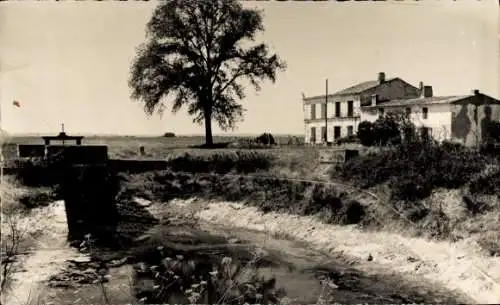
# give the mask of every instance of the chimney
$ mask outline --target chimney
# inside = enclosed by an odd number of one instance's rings
[[[419,89],[421,93],[423,90],[424,85],[422,81],[420,81],[419,84]]]
[[[433,91],[432,86],[422,86],[421,90],[420,91],[420,97],[423,98],[433,97]]]
[[[379,72],[378,76],[378,80],[379,84],[381,84],[385,83],[386,79],[385,81],[385,73],[383,72]]]
[[[478,96],[480,93],[481,92],[477,89],[475,89],[471,92],[476,96]]]
[[[373,94],[371,97],[371,106],[376,106],[378,101],[378,96],[377,94]]]

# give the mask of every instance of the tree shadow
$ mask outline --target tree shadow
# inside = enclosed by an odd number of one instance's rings
[[[472,123],[468,113],[467,104],[462,104],[460,110],[457,115],[452,118],[452,136],[465,142],[466,142],[467,138],[468,135],[471,130],[471,127]]]
[[[484,118],[482,119],[480,123],[481,129],[481,140],[482,144],[491,144],[491,143],[493,139],[491,132],[492,128],[492,117],[491,119],[492,114],[492,110],[490,106],[486,105],[485,107],[484,105]]]

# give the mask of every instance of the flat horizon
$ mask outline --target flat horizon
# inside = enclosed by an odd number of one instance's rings
[[[153,138],[160,137],[164,136],[161,134],[156,135],[148,134],[109,134],[103,133],[99,134],[89,133],[67,133],[70,135],[74,135],[90,137],[145,137],[143,138],[149,137]],[[213,137],[223,137],[227,138],[236,137],[247,137],[258,136],[263,133],[242,133],[240,134],[213,134]],[[49,135],[48,133],[10,133],[6,132],[9,137],[39,137]],[[200,137],[205,138],[205,134],[175,134],[175,138],[184,137]],[[271,134],[274,136],[303,136],[303,134]]]

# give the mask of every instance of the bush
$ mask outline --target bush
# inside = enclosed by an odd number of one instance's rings
[[[234,152],[215,153],[208,155],[194,155],[187,153],[184,155],[170,160],[168,166],[174,171],[178,171],[194,173],[206,173],[210,172],[221,173],[221,174],[233,171],[240,173],[249,173],[261,170],[266,170],[271,167],[273,158],[271,155],[252,151],[238,151]]]
[[[401,143],[401,119],[395,115],[388,114],[381,117],[374,122],[373,127],[373,133],[374,139],[376,144],[382,145],[391,144],[397,144]]]
[[[164,133],[163,137],[172,138],[172,137],[176,137],[175,133],[171,132],[168,132]]]
[[[35,189],[25,194],[19,198],[19,201],[24,208],[29,209],[47,206],[53,201],[57,200],[58,198],[54,190],[49,188],[45,189]]]
[[[340,145],[350,143],[358,143],[360,142],[359,138],[355,135],[350,135],[352,136],[348,136],[340,138],[335,141],[335,144]]]
[[[408,142],[419,141],[420,136],[417,137],[416,128],[406,116],[398,114],[389,113],[379,118],[373,123],[366,121],[361,122],[358,127],[358,131],[357,135],[362,145],[367,146],[376,145],[401,144],[403,141]]]
[[[263,133],[258,137],[254,140],[258,143],[266,145],[276,145],[276,142],[272,134],[268,133]]]
[[[22,159],[16,161],[16,165],[17,171],[15,175],[16,177],[23,185],[28,186],[36,187],[43,186],[53,186],[56,182],[56,178],[57,172],[49,169],[48,164],[39,158],[32,158],[28,159]]]
[[[464,145],[460,143],[456,142],[447,141],[443,141],[441,144],[441,147],[446,151],[451,153],[452,152],[461,152],[465,150],[466,149]]]
[[[469,185],[469,188],[472,194],[483,194],[494,195],[496,194],[500,196],[500,168],[490,172],[484,175],[478,177],[471,181]]]
[[[176,198],[186,198],[195,196],[200,198],[247,202],[258,208],[265,213],[270,212],[281,212],[302,215],[315,215],[329,223],[350,224],[358,223],[363,219],[365,214],[363,206],[356,202],[346,200],[345,196],[333,186],[273,178],[263,177],[246,177],[222,176],[210,173],[194,175],[167,171],[153,173],[147,173],[135,176],[134,182],[141,179],[142,183],[133,183],[123,186],[126,190],[122,191],[122,201],[125,196],[144,196],[151,200],[157,199],[167,201]]]
[[[373,123],[372,123],[368,121],[362,121],[358,126],[357,136],[359,139],[361,144],[365,146],[369,146],[373,145],[374,141],[374,138]]]
[[[454,148],[452,150],[448,144],[440,145],[434,143],[414,142],[400,145],[394,149],[376,154],[362,156],[348,161],[342,166],[338,170],[343,178],[356,182],[362,187],[371,187],[381,183],[388,182],[392,189],[392,198],[411,201],[424,198],[430,195],[433,190],[440,187],[449,188],[457,188],[468,183],[472,176],[482,171],[488,163],[488,160],[476,152]],[[338,176],[338,172],[331,172],[332,176]]]
[[[493,141],[498,142],[500,142],[500,122],[496,122],[494,121],[489,123],[488,126],[488,132]]]
[[[149,304],[158,304],[176,300],[181,304],[279,304],[281,298],[285,296],[285,291],[276,287],[276,279],[260,276],[257,271],[260,261],[262,251],[257,250],[253,256],[245,260],[234,260],[230,257],[224,257],[220,259],[204,254],[196,254],[189,252],[175,252],[170,249],[160,246],[155,249],[148,249],[146,254],[141,255],[146,262],[141,261],[134,266],[137,280],[135,294],[136,298],[143,300]],[[154,284],[148,285],[141,284],[141,279]]]

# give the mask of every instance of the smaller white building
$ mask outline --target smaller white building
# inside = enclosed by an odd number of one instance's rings
[[[426,134],[439,141],[448,140],[458,141],[467,146],[472,146],[477,145],[487,140],[487,125],[491,122],[500,120],[500,101],[474,90],[472,94],[468,95],[446,96],[433,96],[433,91],[431,86],[424,86],[421,82],[420,87],[421,95],[417,98],[392,100],[381,103],[377,103],[377,96],[373,94],[371,106],[362,107],[361,120],[373,122],[381,116],[387,113],[397,113],[407,115],[411,121],[421,132]]]

